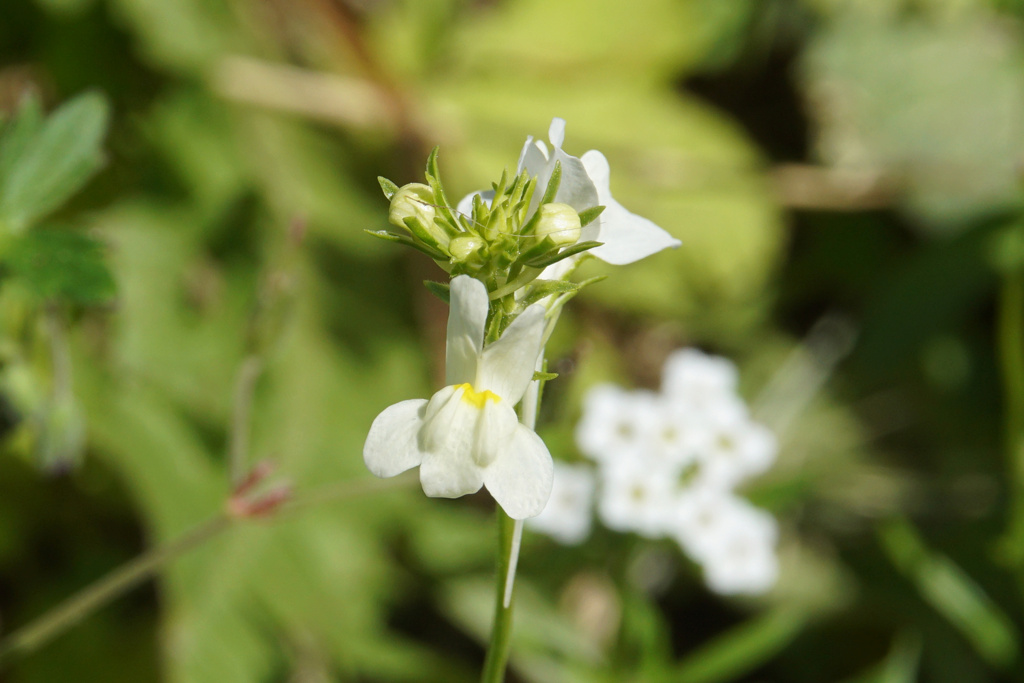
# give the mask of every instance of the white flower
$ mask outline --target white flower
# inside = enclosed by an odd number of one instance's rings
[[[701,476],[714,485],[730,488],[755,475],[763,473],[774,463],[778,447],[775,435],[765,427],[751,420],[745,411],[719,411],[707,417],[708,427],[706,444],[700,451]]]
[[[678,491],[679,470],[670,463],[646,457],[643,452],[621,453],[616,459],[603,463],[600,469],[601,479],[601,491],[598,503],[598,511],[606,527],[617,531],[633,531],[649,538],[662,537],[673,519],[674,507],[673,503]]]
[[[594,475],[590,467],[583,465],[572,465],[555,462],[553,485],[549,501],[541,514],[528,520],[527,525],[533,529],[545,534],[566,545],[574,545],[580,543],[589,535],[591,526],[591,508],[593,501],[595,484]]]
[[[599,241],[604,244],[588,252],[610,264],[622,265],[634,262],[669,247],[678,247],[681,243],[656,224],[627,210],[612,197],[610,190],[610,167],[602,152],[590,149],[580,159],[567,154],[562,150],[566,123],[564,119],[554,118],[549,128],[550,153],[544,142],[528,138],[520,157],[519,168],[539,178],[531,209],[535,208],[549,181],[556,162],[561,163],[561,180],[554,201],[567,204],[580,211],[599,205],[606,206],[601,215],[582,230],[582,241]]]
[[[446,385],[429,400],[418,399],[403,401],[384,410],[373,422],[364,445],[364,461],[372,473],[380,477],[390,477],[418,465],[422,487],[428,496],[453,498],[478,491],[484,485],[509,516],[518,520],[539,514],[547,502],[552,485],[553,465],[549,451],[536,433],[519,422],[514,409],[530,383],[541,348],[545,310],[540,304],[531,306],[512,322],[500,339],[484,347],[483,343],[489,296],[483,284],[468,276],[458,276],[451,281],[451,310],[449,314],[446,359]]]
[[[584,241],[600,241],[602,245],[587,252],[612,265],[622,265],[634,262],[669,247],[678,247],[681,243],[656,224],[627,210],[612,197],[610,190],[610,169],[606,158],[598,150],[587,151],[580,159],[562,151],[566,121],[554,117],[549,129],[550,151],[544,142],[528,137],[520,155],[518,169],[536,177],[538,181],[527,216],[527,221],[537,209],[550,180],[556,163],[561,163],[560,185],[552,202],[566,204],[578,212],[600,205],[606,207],[599,217],[583,228],[580,239]],[[486,201],[493,199],[493,191],[471,193],[458,203],[460,213],[471,214],[473,197],[478,194]],[[567,261],[574,260],[579,257],[571,257],[554,265],[560,267],[542,276],[548,279],[558,279],[568,267]]]
[[[766,591],[774,584],[778,573],[778,564],[775,549],[778,533],[774,517],[726,491],[712,487],[697,487],[680,495],[677,500],[674,519],[668,531],[690,556],[704,568],[706,581],[711,589],[722,594],[754,594]]]
[[[628,392],[612,384],[604,384],[592,388],[584,398],[583,414],[575,432],[576,441],[582,453],[595,461],[604,462],[620,458],[623,454],[646,451],[655,429],[657,416],[653,409],[656,404],[655,395],[649,392]]]
[[[703,413],[713,412],[718,406],[724,404],[727,409],[739,401],[736,392],[738,373],[736,367],[732,362],[725,358],[707,355],[695,348],[676,350],[666,360],[662,374],[662,390],[669,401],[680,405],[691,411]]]

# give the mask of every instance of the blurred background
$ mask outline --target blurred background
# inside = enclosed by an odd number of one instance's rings
[[[8,226],[0,292],[0,628],[7,634],[144,550],[166,544],[218,514],[232,489],[230,462],[275,462],[268,485],[290,481],[297,506],[238,523],[165,566],[157,576],[33,652],[0,661],[2,681],[184,682],[476,681],[490,620],[494,552],[493,505],[486,493],[454,501],[426,499],[414,480],[378,489],[359,456],[372,417],[398,399],[430,396],[442,376],[445,309],[420,283],[445,276],[429,259],[364,234],[386,226],[387,205],[375,177],[420,183],[428,150],[438,144],[445,185],[455,197],[490,183],[514,164],[527,134],[544,139],[552,116],[566,118],[569,153],[598,148],[610,159],[615,198],[683,240],[683,247],[622,268],[588,265],[586,274],[610,274],[569,305],[548,353],[559,378],[548,385],[539,430],[559,460],[580,460],[572,435],[586,390],[599,381],[656,389],[663,359],[675,348],[693,345],[737,362],[743,395],[780,440],[779,462],[745,491],[781,524],[779,584],[758,599],[726,599],[709,592],[676,545],[600,529],[576,548],[528,532],[521,561],[511,681],[864,683],[1020,681],[1024,555],[1024,245],[1019,169],[1024,147],[1024,2],[1015,0],[56,0],[5,0],[0,8],[0,110],[8,120],[31,93],[48,113],[81,95],[76,128],[22,176],[30,189],[69,175],[82,182],[31,215],[12,212],[13,170],[0,201],[0,222]]]

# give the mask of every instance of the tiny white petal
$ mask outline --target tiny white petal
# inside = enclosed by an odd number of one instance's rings
[[[479,390],[490,390],[513,406],[519,402],[532,378],[540,351],[545,324],[546,309],[541,305],[533,304],[513,321],[498,340],[488,345],[483,351],[478,367],[474,385]]]
[[[423,399],[412,399],[397,403],[382,411],[372,423],[364,445],[363,454],[365,465],[377,477],[392,477],[420,464],[424,456],[418,445],[418,434],[423,423],[424,409],[428,402]]]
[[[610,190],[610,169],[606,158],[598,151],[592,150],[585,153],[581,159],[587,173],[597,190],[599,204],[605,206],[604,212],[584,232],[582,239],[595,239],[605,244],[590,250],[591,254],[613,265],[622,265],[634,262],[669,247],[677,247],[682,243],[651,221],[628,211],[612,197]]]
[[[447,331],[446,356],[446,384],[453,385],[474,381],[477,371],[477,363],[482,348],[486,318],[489,306],[488,294],[484,284],[467,275],[459,275],[450,282],[450,308]]]
[[[514,519],[523,519],[536,516],[543,510],[550,496],[553,477],[553,461],[545,444],[534,431],[518,423],[514,432],[494,461],[483,470],[483,479],[489,492],[508,515]]]
[[[556,149],[560,149],[564,142],[566,122],[563,118],[554,117],[549,127],[549,140]]]

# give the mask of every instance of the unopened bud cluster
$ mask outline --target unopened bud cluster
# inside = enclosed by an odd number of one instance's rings
[[[511,177],[506,171],[489,192],[474,195],[457,210],[452,207],[438,178],[436,148],[427,161],[426,183],[413,183],[400,187],[383,178],[378,179],[390,202],[389,219],[392,229],[372,232],[376,236],[408,245],[426,253],[453,276],[467,274],[487,284],[488,290],[504,296],[518,292],[538,278],[547,266],[600,245],[597,241],[580,242],[583,226],[600,215],[602,207],[593,207],[580,214],[568,204],[554,202],[561,178],[561,169],[557,166],[542,194],[538,197],[537,179],[524,171]]]

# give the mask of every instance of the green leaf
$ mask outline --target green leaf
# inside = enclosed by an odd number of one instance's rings
[[[570,256],[586,251],[595,247],[603,245],[603,243],[598,241],[584,241],[568,247],[554,255],[549,255],[526,262],[527,266],[538,268],[544,268],[560,261]]]
[[[390,201],[395,193],[399,190],[399,187],[393,182],[382,176],[378,176],[377,180],[387,199]]]
[[[808,618],[807,613],[800,609],[780,607],[742,623],[699,648],[682,662],[672,680],[681,683],[715,683],[733,680],[768,661],[796,637],[806,625]]]
[[[1018,653],[1019,634],[1011,619],[984,591],[978,584],[950,559],[929,549],[911,524],[903,519],[894,519],[881,526],[878,533],[883,546],[893,563],[915,584],[923,599],[960,631],[982,657],[995,666],[1004,667],[1013,662]]]
[[[86,93],[64,105],[48,118],[35,135],[18,143],[21,147],[14,164],[0,180],[0,217],[15,231],[21,231],[43,216],[57,208],[82,186],[102,163],[101,143],[107,127],[108,107],[102,96],[94,93]]]
[[[102,304],[112,299],[115,293],[115,283],[106,265],[103,244],[78,232],[59,229],[40,229],[14,239],[3,262],[9,269],[12,275],[24,284],[28,290],[43,300],[60,300],[83,305]]]
[[[0,182],[9,175],[26,148],[37,134],[41,126],[43,119],[41,108],[38,100],[33,96],[29,96],[22,101],[14,118],[5,125],[0,133]]]
[[[428,290],[447,304],[450,304],[450,287],[447,283],[425,280],[424,285]]]
[[[547,381],[552,380],[558,377],[558,373],[554,373],[538,371],[535,371],[533,375],[533,381]]]
[[[554,167],[544,194],[540,202],[541,205],[553,202],[557,194],[560,184],[562,172],[561,161],[556,161]]]

